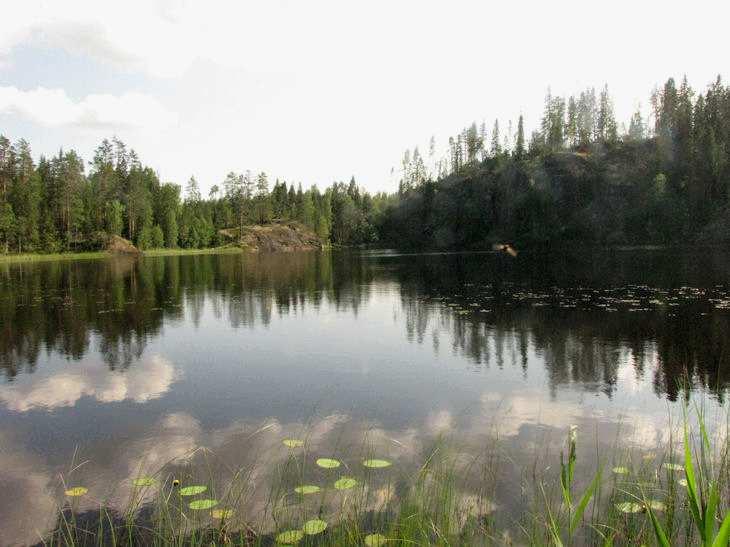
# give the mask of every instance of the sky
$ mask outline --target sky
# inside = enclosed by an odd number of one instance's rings
[[[204,190],[221,183],[228,171],[266,171],[270,178],[323,186],[353,177],[369,191],[394,191],[398,185],[390,170],[399,166],[404,149],[418,145],[423,152],[432,134],[441,150],[451,136],[474,121],[492,126],[496,117],[503,128],[523,113],[528,131],[538,125],[547,88],[555,95],[567,95],[608,83],[619,123],[626,122],[640,103],[645,110],[651,90],[669,77],[687,77],[695,89],[703,90],[718,74],[728,76],[726,28],[730,5],[720,1],[536,1],[532,0],[488,1],[337,0],[195,1],[190,0],[74,1],[0,0],[4,5],[0,19],[0,134],[30,141],[35,156],[73,147],[88,161],[102,138],[118,136],[166,181],[182,184],[194,175]]]

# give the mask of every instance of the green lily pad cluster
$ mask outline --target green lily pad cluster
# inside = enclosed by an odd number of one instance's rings
[[[324,532],[327,527],[327,522],[319,519],[315,519],[307,521],[303,524],[302,529],[297,529],[289,530],[279,533],[276,537],[276,541],[278,544],[289,545],[295,544],[302,540],[305,535],[316,535]]]
[[[302,495],[307,495],[317,493],[322,489],[318,486],[314,485],[301,485],[294,488],[295,492]]]
[[[336,490],[346,490],[355,487],[359,482],[355,479],[350,477],[343,477],[334,482],[334,486]]]
[[[218,501],[216,499],[208,498],[202,498],[189,502],[188,507],[192,510],[208,510],[218,505]],[[207,491],[207,486],[201,485],[191,485],[181,488],[179,491],[180,496],[185,497],[189,497],[201,494]]]
[[[189,503],[189,508],[193,510],[205,510],[210,509],[214,507],[218,504],[218,500],[208,498],[206,499],[201,499],[195,500]]]
[[[684,471],[684,466],[675,463],[669,462],[665,462],[663,465],[664,468],[669,470],[676,471]]]
[[[207,486],[201,485],[193,485],[184,487],[179,490],[180,495],[184,497],[197,495],[202,493],[207,490]]]
[[[383,535],[375,533],[377,534],[370,534],[364,537],[364,542],[367,547],[380,547],[386,543],[387,539]]]
[[[388,467],[392,465],[390,461],[383,459],[368,459],[363,461],[363,465],[366,467],[375,469]]]
[[[334,482],[334,488],[341,491],[351,489],[359,484],[357,479],[347,476],[343,476]],[[365,468],[378,469],[386,468],[392,465],[390,461],[383,459],[365,459],[362,463]],[[316,465],[324,469],[334,469],[339,468],[342,464],[339,460],[332,458],[319,458],[315,461]],[[309,484],[304,484],[293,488],[296,493],[302,495],[308,495],[317,493],[321,491],[321,487]],[[287,439],[283,441],[285,445],[292,447],[295,439]]]
[[[228,508],[226,509],[216,509],[211,512],[212,518],[221,520],[231,518],[234,513],[233,509]]]
[[[157,480],[151,477],[137,477],[132,482],[135,487],[149,487],[157,485]]]
[[[284,439],[282,442],[286,447],[291,448],[298,448],[304,446],[304,441],[299,439]]]
[[[623,502],[616,504],[616,508],[620,511],[624,513],[637,513],[641,512],[645,509],[642,504],[635,502]]]
[[[329,458],[320,458],[316,460],[316,464],[320,467],[327,469],[338,468],[341,464],[338,460]]]
[[[649,508],[655,511],[663,511],[667,508],[664,502],[657,500],[647,500],[646,503],[642,503],[629,501],[616,504],[616,508],[621,512],[629,514],[638,513],[643,513]]]

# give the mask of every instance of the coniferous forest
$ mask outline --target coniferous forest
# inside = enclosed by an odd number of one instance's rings
[[[526,135],[523,117],[505,127],[475,123],[448,140],[447,154],[440,155],[433,137],[425,154],[417,148],[405,152],[400,168],[397,192],[371,195],[351,179],[349,183],[336,182],[324,190],[270,179],[266,173],[230,173],[203,197],[194,176],[183,187],[159,180],[159,176],[119,139],[103,140],[87,164],[75,151],[61,149],[55,157],[34,161],[29,142],[0,136],[0,251],[8,253],[82,251],[102,248],[109,235],[121,235],[142,248],[206,248],[226,243],[223,229],[280,220],[296,220],[311,228],[324,242],[343,246],[368,245],[410,248],[479,249],[504,240],[526,247],[576,243],[595,245],[716,243],[730,242],[730,89],[719,78],[701,92],[694,91],[684,78],[679,85],[672,78],[650,95],[650,115],[645,119],[639,109],[627,122],[617,122],[608,86],[598,91],[592,88],[566,98],[548,94],[539,128]]]

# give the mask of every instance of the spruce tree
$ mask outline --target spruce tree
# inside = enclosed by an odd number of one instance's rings
[[[523,115],[520,115],[518,121],[517,133],[515,146],[513,154],[516,159],[520,160],[524,157],[525,151],[524,130],[524,126]]]
[[[493,128],[491,141],[490,152],[492,156],[497,156],[501,154],[502,150],[500,139],[500,132],[498,119],[495,119]]]

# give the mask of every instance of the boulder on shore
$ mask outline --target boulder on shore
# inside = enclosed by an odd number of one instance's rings
[[[115,235],[109,238],[106,247],[106,251],[114,254],[135,255],[139,255],[140,252],[130,241]]]
[[[252,252],[284,252],[317,250],[323,247],[322,242],[313,231],[302,224],[297,222],[287,222],[275,221],[270,224],[262,225],[252,225],[244,227],[242,237],[239,237],[239,229],[231,229],[220,232],[240,245],[244,250]]]

